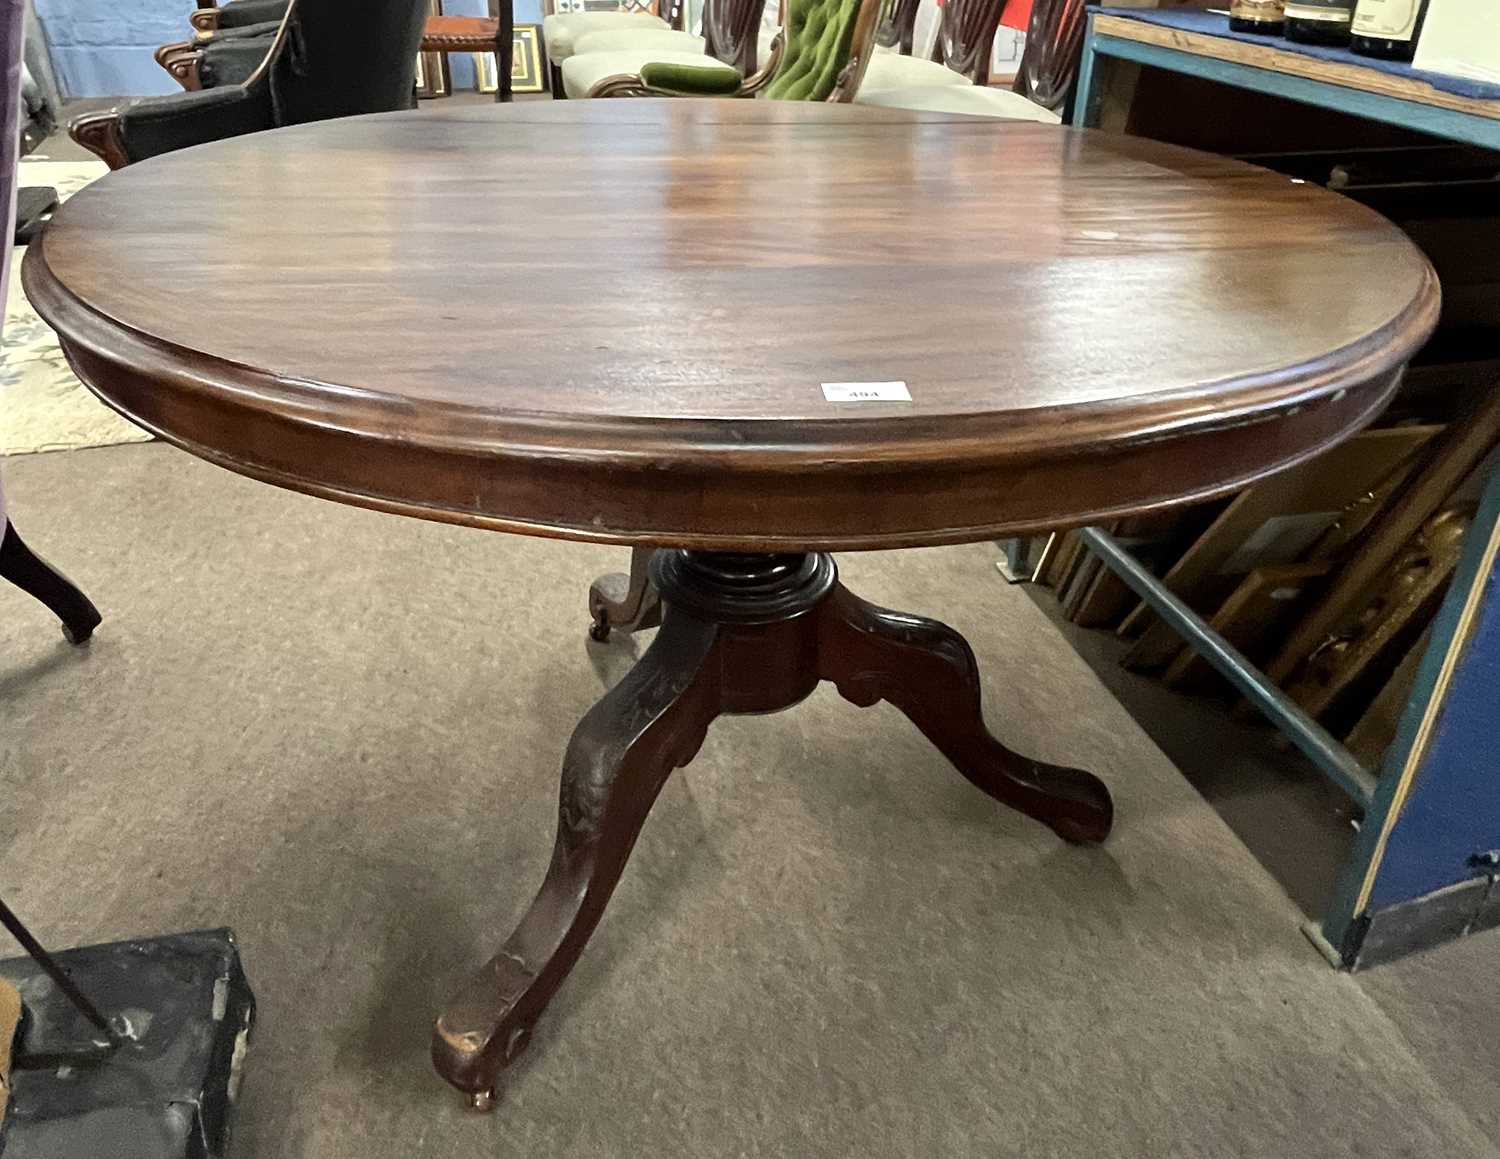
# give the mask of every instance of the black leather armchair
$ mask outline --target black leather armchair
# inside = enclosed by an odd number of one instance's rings
[[[222,6],[212,5],[200,7],[191,14],[190,21],[193,27],[200,32],[208,33],[268,22],[279,22],[285,14],[289,0],[232,0]]]
[[[280,26],[280,19],[276,21],[249,24],[198,37],[192,40],[163,45],[154,52],[155,60],[188,91],[247,82],[268,52]]]
[[[172,150],[254,131],[330,118],[408,108],[413,106],[416,59],[427,13],[427,0],[292,0],[263,58],[245,82],[157,98],[148,98],[75,118],[68,128],[73,139],[105,160],[113,168]]]

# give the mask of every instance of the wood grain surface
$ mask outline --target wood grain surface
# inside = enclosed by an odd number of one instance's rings
[[[321,122],[185,150],[110,174],[67,202],[25,260],[25,287],[86,383],[126,415],[198,454],[271,482],[373,507],[482,526],[606,541],[757,550],[866,548],[952,542],[1148,509],[1233,488],[1339,441],[1376,415],[1437,318],[1438,284],[1424,257],[1393,225],[1342,197],[1237,162],[1132,138],[954,115],[764,101],[633,100],[448,109]],[[912,403],[827,403],[822,382],[906,381]]]

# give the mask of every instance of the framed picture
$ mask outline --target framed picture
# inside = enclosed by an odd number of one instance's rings
[[[428,52],[418,54],[415,83],[418,98],[423,99],[447,96],[452,91],[447,56],[443,53]],[[441,0],[429,0],[429,14],[442,15]]]
[[[512,93],[543,93],[548,88],[548,73],[540,24],[532,23],[516,24],[513,32]],[[473,57],[476,73],[478,91],[482,93],[495,93],[498,87],[497,61],[495,53],[474,53]]]

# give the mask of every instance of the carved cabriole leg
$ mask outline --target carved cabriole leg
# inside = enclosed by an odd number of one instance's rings
[[[72,643],[80,644],[89,639],[102,617],[83,592],[29,549],[9,522],[5,520],[0,545],[0,576],[14,584],[44,604],[61,620],[65,637]]]
[[[612,630],[631,632],[655,627],[661,623],[661,603],[659,595],[650,577],[649,569],[654,548],[632,548],[629,577],[618,573],[602,576],[590,587],[589,610],[593,621],[589,636],[598,641],[607,640]]]
[[[1113,815],[1112,800],[1103,782],[1086,771],[1051,765],[1019,756],[992,737],[983,721],[978,667],[968,643],[956,631],[937,621],[889,611],[861,600],[840,586],[819,609],[820,676],[834,683],[845,698],[864,708],[884,699],[903,712],[970,782],[993,798],[1045,824],[1069,842],[1101,842],[1109,833]]]
[[[671,771],[694,758],[713,719],[721,714],[766,713],[793,706],[827,678],[857,705],[886,699],[904,712],[977,787],[1075,841],[1101,841],[1108,831],[1113,810],[1105,786],[1089,773],[1042,764],[1011,753],[985,730],[977,671],[972,653],[958,633],[936,622],[885,611],[857,599],[837,584],[834,560],[823,554],[756,555],[662,550],[651,557],[650,574],[665,607],[661,631],[633,670],[585,716],[569,743],[564,765],[557,840],[544,885],[514,934],[437,1021],[432,1054],[439,1074],[469,1095],[475,1107],[489,1108],[500,1072],[522,1051],[538,1018],[571,969],[599,920],[656,796]]]
[[[434,1066],[450,1083],[471,1094],[475,1106],[487,1110],[498,1073],[524,1048],[535,1022],[576,961],[603,912],[651,806],[671,770],[693,759],[718,708],[713,681],[698,679],[719,637],[717,627],[683,616],[666,625],[633,670],[584,717],[570,741],[564,763],[557,838],[545,882],[519,926],[499,952],[437,1020],[433,1041]]]

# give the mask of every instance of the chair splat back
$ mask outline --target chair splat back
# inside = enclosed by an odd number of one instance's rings
[[[876,42],[883,47],[896,48],[901,54],[910,55],[913,51],[915,23],[921,0],[886,0],[877,32]]]
[[[1007,0],[946,0],[943,8],[939,33],[933,58],[943,62],[955,71],[961,73],[978,85],[986,85],[989,80],[994,41]]]
[[[1025,46],[1013,89],[1037,104],[1054,111],[1061,111],[1077,74],[1085,23],[1085,0],[1036,0],[1030,17]]]
[[[747,74],[753,72],[757,66],[757,37],[763,5],[762,0],[710,0],[703,7],[703,35],[707,53]]]

